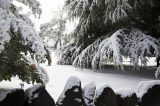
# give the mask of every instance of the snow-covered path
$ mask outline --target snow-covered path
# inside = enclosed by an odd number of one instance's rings
[[[144,78],[127,75],[128,76],[121,74],[117,74],[105,73],[101,73],[93,72],[90,70],[85,70],[81,71],[80,69],[75,68],[71,66],[54,65],[52,66],[42,66],[47,70],[50,80],[46,87],[48,91],[56,101],[62,91],[68,78],[72,76],[77,76],[82,82],[82,87],[86,84],[92,81],[94,81],[97,86],[97,87],[104,84],[109,84],[114,90],[120,88],[125,87],[130,88],[136,90],[136,88],[138,84],[141,80],[142,81],[154,80],[150,78]]]

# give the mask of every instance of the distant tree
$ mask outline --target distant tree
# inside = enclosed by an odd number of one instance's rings
[[[49,38],[47,39],[53,39],[51,40],[55,41],[54,48],[58,48],[57,47],[59,43],[60,48],[62,45],[62,39],[63,39],[65,35],[64,31],[65,33],[66,27],[66,20],[68,19],[65,15],[64,10],[59,8],[59,10],[55,12],[54,11],[53,18],[50,22],[49,22],[41,25],[40,30],[40,36],[44,38],[47,37]]]
[[[20,79],[29,83],[30,81],[35,82],[40,82],[45,83],[45,82],[47,78],[46,74],[43,69],[39,66],[39,64],[45,62],[47,59],[49,64],[51,62],[49,50],[39,35],[35,32],[34,27],[32,22],[26,15],[20,14],[16,6],[17,5],[14,5],[12,0],[0,0],[0,80],[11,80],[11,77],[16,76],[18,76]],[[40,5],[38,1],[34,0],[15,0],[26,5],[31,9],[33,14],[36,16],[40,16],[41,12]]]

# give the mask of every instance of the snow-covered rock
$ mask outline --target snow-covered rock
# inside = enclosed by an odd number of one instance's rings
[[[54,101],[53,99],[46,90],[44,85],[40,84],[38,84],[34,86],[29,88],[25,91],[25,103],[24,101],[25,106],[56,106]]]
[[[118,106],[117,97],[116,95],[110,86],[106,84],[106,85],[101,86],[96,92],[95,102],[95,106]]]
[[[95,96],[96,92],[96,86],[94,82],[90,82],[89,84],[85,85],[85,87],[83,89],[83,97],[85,101],[86,106],[95,106],[94,101]]]
[[[160,66],[159,66],[156,71],[155,73],[155,77],[158,78],[160,74]]]
[[[0,89],[0,106],[23,106],[24,102],[25,94],[24,95],[24,90],[20,89]]]
[[[117,95],[119,95],[123,98],[130,97],[136,92],[134,90],[127,88],[122,88],[118,89],[115,91]]]
[[[55,104],[58,106],[80,106],[84,105],[84,100],[82,96],[82,94],[81,81],[76,77],[70,77],[68,80],[62,93],[58,99],[57,103]]]
[[[136,94],[134,90],[127,88],[119,88],[121,89],[117,89],[116,92],[118,100],[118,106],[134,106],[138,105],[138,99]]]
[[[139,99],[140,103],[140,106],[160,106],[160,80],[156,80],[152,81],[144,81],[139,83],[137,91],[137,95]]]
[[[144,94],[146,94],[150,88],[151,89],[154,85],[160,85],[160,80],[155,80],[151,81],[143,81],[138,84],[137,89],[137,94],[138,98],[142,98]]]

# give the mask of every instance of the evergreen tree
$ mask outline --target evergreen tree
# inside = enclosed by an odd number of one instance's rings
[[[30,81],[35,82],[35,81],[44,83],[47,79],[46,73],[44,71],[39,65],[39,64],[48,60],[49,65],[51,61],[50,58],[50,54],[48,48],[43,41],[37,34],[34,29],[33,23],[31,21],[27,16],[19,13],[18,8],[14,5],[12,0],[0,0],[0,80],[9,80],[14,76],[18,75],[20,79],[29,83]],[[40,5],[38,1],[34,0],[15,0],[22,3],[28,6],[32,11],[35,16],[40,16],[41,12]]]
[[[160,4],[159,0],[101,0],[65,0],[65,6],[66,10],[73,19],[79,18],[79,22],[78,25],[74,31],[73,35],[80,37],[75,42],[75,46],[79,48],[83,43],[83,47],[79,50],[75,50],[72,55],[76,55],[73,59],[73,65],[78,66],[83,68],[90,67],[95,68],[99,67],[104,60],[108,62],[112,62],[116,65],[121,66],[123,61],[122,56],[129,56],[133,65],[136,67],[138,66],[139,58],[144,65],[146,64],[146,57],[153,57],[151,56],[157,57],[157,61],[159,61],[160,50],[160,46],[158,42],[160,25]],[[97,39],[102,37],[102,42],[98,43]],[[79,51],[77,55],[77,51]]]
[[[158,0],[108,0],[66,0],[65,5],[65,6],[70,16],[70,13],[73,18],[79,17],[80,19],[79,23],[75,31],[76,34],[87,37],[86,36],[90,37],[90,36],[94,34],[94,36],[101,36],[109,32],[115,31],[118,29],[125,27],[137,27],[146,31],[148,31],[148,33],[154,37],[159,37],[159,24],[160,20],[159,18],[160,14],[159,9],[160,11],[160,1]]]

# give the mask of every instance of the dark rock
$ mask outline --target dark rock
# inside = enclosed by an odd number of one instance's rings
[[[148,89],[147,93],[145,93],[141,99],[140,104],[140,106],[160,106],[160,85],[154,85],[154,86]]]
[[[46,90],[45,88],[46,87],[40,84],[35,86],[31,88],[30,88],[25,91],[25,102],[24,106],[56,106],[54,100],[53,99]]]
[[[108,86],[105,86],[101,87],[101,88],[97,90],[97,93],[95,101],[95,106],[118,106],[117,97],[113,90]]]
[[[24,90],[20,89],[11,89],[13,90],[9,89],[11,90],[7,89],[9,90],[5,89],[0,89],[0,97],[1,101],[0,102],[0,106],[23,106],[24,102],[24,96],[25,98]]]
[[[84,106],[84,100],[82,96],[82,92],[81,83],[79,79],[75,77],[71,77],[67,82],[65,87],[61,95],[58,99],[57,103],[55,104],[58,106]]]

